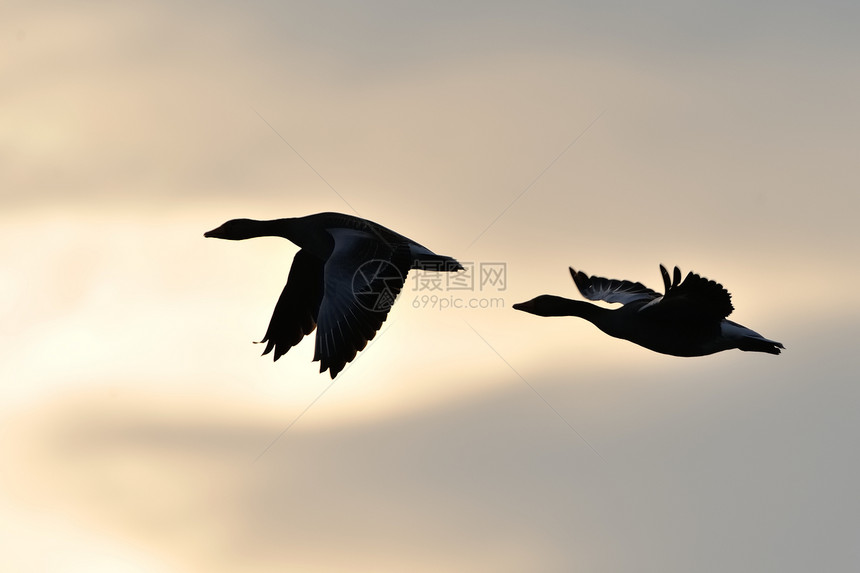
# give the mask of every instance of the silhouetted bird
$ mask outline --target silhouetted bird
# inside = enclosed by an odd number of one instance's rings
[[[681,281],[681,272],[676,266],[671,280],[666,268],[660,265],[666,293],[661,295],[640,283],[592,276],[570,269],[571,276],[582,295],[589,300],[600,300],[624,305],[616,309],[605,308],[586,302],[567,299],[551,295],[541,295],[529,301],[513,305],[513,308],[541,316],[576,316],[586,319],[610,336],[627,340],[659,353],[685,357],[706,355],[730,349],[778,354],[784,346],[726,318],[733,310],[730,294],[719,284],[691,272]]]
[[[205,237],[238,240],[264,236],[276,236],[288,239],[300,247],[290,270],[287,283],[276,305],[263,341],[267,343],[263,355],[273,351],[275,361],[317,327],[314,361],[320,361],[320,373],[329,370],[332,379],[367,345],[384,322],[391,306],[402,288],[409,269],[456,271],[463,268],[454,258],[436,254],[414,241],[371,221],[340,213],[320,213],[304,217],[269,220],[234,219],[207,233]]]

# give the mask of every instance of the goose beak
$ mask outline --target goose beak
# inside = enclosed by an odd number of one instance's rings
[[[528,312],[532,312],[535,306],[533,301],[525,301],[527,302],[517,303],[512,306],[513,309]]]

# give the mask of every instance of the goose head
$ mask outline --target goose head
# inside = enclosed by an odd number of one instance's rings
[[[226,222],[217,228],[204,233],[204,237],[209,238],[216,238],[230,240],[242,240],[255,237],[259,235],[258,222],[250,219],[234,219]]]
[[[565,299],[557,296],[545,294],[524,302],[514,304],[512,308],[540,316],[558,316],[561,307],[564,306]]]

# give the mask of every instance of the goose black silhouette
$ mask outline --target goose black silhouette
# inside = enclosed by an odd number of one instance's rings
[[[691,272],[681,282],[681,271],[676,266],[671,280],[665,266],[659,265],[665,288],[665,294],[661,295],[639,283],[593,276],[570,269],[571,276],[582,295],[587,299],[623,304],[620,308],[612,309],[551,295],[542,295],[522,303],[514,304],[513,308],[541,316],[577,316],[589,321],[610,336],[627,340],[659,353],[684,357],[701,356],[731,349],[779,354],[783,344],[766,338],[748,328],[726,319],[733,310],[730,294],[720,284]]]
[[[285,287],[276,305],[264,339],[266,346],[263,355],[273,352],[275,361],[306,336],[317,328],[314,361],[320,361],[320,373],[328,369],[332,379],[374,338],[403,286],[408,270],[413,269],[453,272],[464,268],[451,257],[436,254],[414,241],[374,222],[341,213],[319,213],[303,217],[271,220],[235,219],[205,233],[205,237],[235,240],[266,236],[284,237],[301,248],[294,258]]]

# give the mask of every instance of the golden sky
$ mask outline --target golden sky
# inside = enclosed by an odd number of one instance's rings
[[[858,8],[839,3],[602,3],[371,3],[12,2],[4,6],[0,39],[0,443],[0,553],[9,571],[683,571],[848,570],[860,565],[856,446],[859,305],[852,298],[860,256],[860,101]],[[445,298],[500,299],[501,308],[438,309],[411,278],[379,336],[335,382],[317,374],[310,338],[274,364],[252,342],[261,338],[297,247],[275,238],[236,242],[205,240],[201,234],[228,219],[300,216],[323,210],[366,216],[465,263],[505,263],[506,288],[443,293]],[[574,319],[543,319],[510,310],[512,304],[545,292],[577,297],[566,267],[660,287],[658,263],[700,272],[733,292],[734,319],[787,345],[781,357],[734,352],[690,360],[655,355]]]

